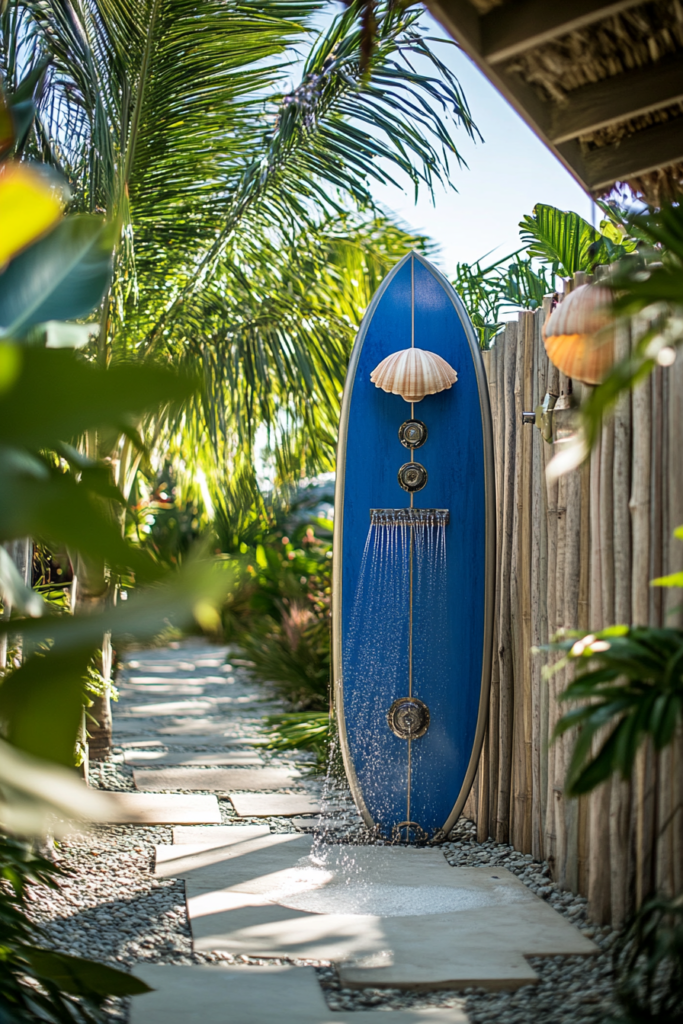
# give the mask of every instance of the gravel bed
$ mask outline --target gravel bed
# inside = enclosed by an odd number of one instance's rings
[[[57,892],[33,886],[35,917],[44,927],[47,946],[131,970],[140,963],[190,964],[233,963],[257,965],[287,963],[314,965],[331,1011],[388,1010],[412,1007],[464,1006],[472,1024],[596,1024],[616,1012],[612,998],[611,929],[596,927],[586,918],[586,899],[560,891],[550,878],[548,866],[493,840],[479,845],[473,823],[461,819],[441,849],[451,866],[504,866],[596,942],[602,951],[595,957],[529,958],[541,982],[512,992],[493,993],[482,990],[416,992],[372,987],[354,990],[341,988],[335,968],[327,962],[304,960],[268,960],[218,953],[193,953],[182,880],[153,878],[155,845],[172,843],[172,828],[167,826],[97,826],[87,833],[73,833],[55,847],[55,858],[68,873]],[[337,776],[325,782],[322,822],[315,830],[319,842],[385,843],[363,826],[344,781]],[[94,787],[119,791],[134,791],[132,767],[125,764],[119,747],[110,761],[92,765],[90,782]],[[235,734],[257,737],[261,719],[253,719],[253,708],[234,706]],[[268,824],[273,832],[312,831],[314,825],[296,828],[288,818],[239,818],[239,824]],[[305,766],[310,756],[261,752],[266,762],[282,767]],[[128,1009],[126,1000],[109,1000],[105,1011],[112,1024],[126,1020]],[[236,668],[229,679],[234,693],[254,690],[243,670]],[[144,703],[139,693],[128,693],[124,681],[119,709]],[[303,774],[300,784],[313,795],[320,794],[321,780]],[[229,800],[218,798],[223,823],[235,822],[235,815]],[[173,653],[191,660],[199,646],[183,643]],[[215,683],[219,693],[226,680]]]

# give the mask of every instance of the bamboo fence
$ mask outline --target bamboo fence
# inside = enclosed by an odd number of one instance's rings
[[[497,504],[497,585],[489,722],[478,774],[464,813],[476,821],[480,841],[491,837],[548,862],[554,879],[565,889],[586,895],[593,920],[618,925],[647,895],[683,891],[683,734],[661,755],[648,748],[641,751],[631,781],[615,777],[585,798],[569,799],[563,790],[573,737],[550,741],[563,707],[557,698],[569,680],[565,668],[546,681],[541,673],[550,656],[533,652],[562,627],[595,630],[614,623],[683,626],[680,591],[650,587],[652,577],[683,569],[683,544],[671,535],[683,521],[683,359],[660,369],[619,401],[586,465],[550,484],[544,472],[554,450],[534,425],[523,423],[522,412],[535,409],[549,392],[561,404],[581,389],[549,363],[540,333],[553,297],[548,297],[541,310],[520,313],[517,322],[510,322],[484,355],[492,408]],[[617,337],[617,355],[624,354],[643,325],[636,320]],[[585,275],[576,275],[566,290],[585,282]]]

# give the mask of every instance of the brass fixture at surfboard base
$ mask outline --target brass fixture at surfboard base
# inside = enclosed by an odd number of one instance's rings
[[[407,820],[393,826],[391,836],[391,841],[393,844],[405,842],[409,844],[411,832],[416,842],[425,843],[430,841],[428,833],[416,822]],[[405,833],[405,840],[403,834],[403,833]]]
[[[400,698],[393,702],[387,714],[387,721],[390,729],[398,738],[409,740],[418,739],[426,733],[430,723],[430,715],[427,704],[413,696]]]
[[[428,475],[424,466],[417,462],[412,461],[402,465],[398,472],[398,481],[401,487],[407,492],[412,493],[421,490],[426,484],[428,479]]]
[[[419,448],[426,442],[428,435],[428,431],[424,422],[416,419],[409,419],[404,422],[399,429],[398,434],[401,444],[405,447],[411,450]]]

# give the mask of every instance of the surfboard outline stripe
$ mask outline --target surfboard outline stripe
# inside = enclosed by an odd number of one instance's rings
[[[486,512],[485,535],[484,620],[482,670],[478,716],[470,759],[460,791],[449,815],[442,827],[442,839],[446,837],[461,813],[475,778],[487,725],[491,679],[495,582],[496,536],[495,478],[492,422],[488,388],[482,356],[474,330],[462,301],[446,278],[418,252],[411,251],[390,271],[377,290],[363,318],[352,351],[344,387],[338,439],[335,489],[335,510],[333,542],[332,605],[332,650],[334,707],[344,766],[353,797],[365,823],[370,829],[377,825],[366,805],[350,751],[346,729],[342,664],[342,602],[343,518],[349,414],[358,364],[369,326],[381,300],[393,280],[409,260],[417,259],[441,286],[453,305],[468,342],[477,380],[483,437],[485,505]]]

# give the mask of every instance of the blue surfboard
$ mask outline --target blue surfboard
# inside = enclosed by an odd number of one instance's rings
[[[337,456],[333,589],[333,663],[336,717],[346,773],[356,804],[367,826],[392,841],[440,841],[447,835],[461,812],[474,778],[486,727],[491,659],[495,550],[495,504],[491,416],[484,367],[476,336],[460,299],[446,279],[422,256],[411,252],[387,275],[366,313],[352,353],[344,391]],[[459,375],[452,387],[411,404],[397,394],[386,393],[370,381],[371,373],[387,356],[412,346],[440,355]]]

